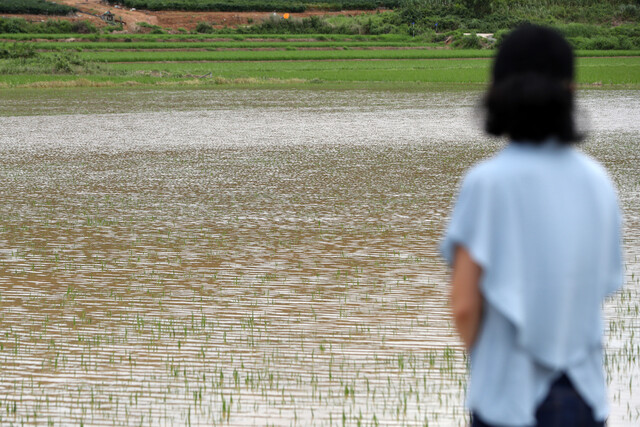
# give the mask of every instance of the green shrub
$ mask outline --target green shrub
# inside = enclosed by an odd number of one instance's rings
[[[103,32],[106,33],[112,33],[118,31],[122,31],[125,29],[124,28],[121,23],[117,25],[109,25],[103,28]]]
[[[8,18],[0,18],[0,33],[28,33],[30,24],[26,20],[22,19]]]
[[[69,21],[63,20],[46,20],[42,25],[44,33],[61,33],[59,34],[72,33],[73,31],[73,23]]]
[[[600,27],[595,25],[576,23],[571,23],[569,24],[556,26],[555,28],[559,31],[566,37],[584,37],[588,38],[603,35],[603,29]]]
[[[627,50],[632,50],[636,48],[636,40],[625,37],[620,37],[618,38],[619,44],[618,49]]]
[[[456,48],[467,49],[479,49],[483,47],[480,38],[474,33],[468,35],[463,35],[459,38],[455,38],[452,45]]]
[[[578,37],[570,38],[568,39],[570,43],[575,49],[590,50],[603,50],[626,49],[634,49],[635,45],[632,40],[624,38],[620,38],[613,36],[604,37],[604,35],[592,38]]]
[[[212,33],[214,32],[214,28],[212,26],[205,22],[199,22],[194,30],[198,33],[203,33],[207,34]]]
[[[584,37],[568,37],[567,40],[573,48],[575,50],[585,50],[589,49],[588,42],[589,44],[589,39]]]
[[[619,7],[617,15],[621,20],[627,20],[631,21],[640,19],[640,5],[628,4],[624,4]]]
[[[60,52],[51,54],[38,53],[33,44],[23,42],[0,46],[0,74],[75,74],[100,73],[107,72],[99,64],[81,58],[78,54],[68,50],[64,50]]]
[[[622,36],[632,38],[636,37],[640,37],[640,25],[630,25],[621,25],[613,28],[608,31],[613,35]]]
[[[448,31],[458,29],[476,30],[480,32],[494,32],[505,29],[512,29],[524,22],[552,25],[574,22],[574,23],[608,25],[615,20],[634,22],[640,17],[640,1],[635,0],[468,0],[402,0],[396,11],[401,20],[406,24],[414,22],[416,26],[420,26],[426,29],[433,29],[436,22],[438,22],[438,31]],[[583,34],[572,34],[571,36],[586,36]]]
[[[146,22],[139,22],[137,23],[138,29],[148,29],[150,34],[166,34],[166,31],[161,27],[157,25],[150,24]]]
[[[16,42],[10,45],[4,45],[0,46],[0,59],[23,59],[36,57],[37,53],[32,43]]]
[[[84,34],[97,33],[98,31],[97,27],[89,21],[84,20],[82,21],[74,21],[71,26],[72,33]],[[118,28],[118,26],[113,26],[114,30]],[[119,29],[122,30],[122,25],[119,25]]]
[[[97,33],[98,29],[90,21],[74,21],[74,22],[63,20],[48,20],[42,23],[31,23],[19,18],[0,18],[0,33],[28,33],[51,34],[58,34],[79,33],[84,34],[93,33]]]
[[[587,49],[592,50],[612,50],[620,48],[620,42],[618,38],[613,36],[605,37],[600,36],[590,39],[587,45]]]
[[[496,48],[500,46],[504,40],[507,35],[512,31],[510,30],[503,29],[498,31],[494,33],[494,38],[496,41],[494,45]]]

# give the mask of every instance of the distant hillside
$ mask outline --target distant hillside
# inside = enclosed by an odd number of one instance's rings
[[[400,0],[108,0],[113,4],[119,4],[131,8],[143,9],[155,11],[162,10],[207,11],[252,11],[303,12],[309,9],[324,10],[371,10],[379,8],[394,8],[400,5]]]
[[[0,13],[13,14],[30,14],[53,15],[66,15],[78,11],[75,8],[59,4],[44,0],[0,0]]]
[[[400,20],[407,25],[440,31],[448,31],[462,29],[476,30],[480,32],[493,32],[514,27],[523,22],[533,22],[552,25],[576,23],[602,25],[637,24],[640,19],[640,0],[443,0],[403,0],[397,10]]]

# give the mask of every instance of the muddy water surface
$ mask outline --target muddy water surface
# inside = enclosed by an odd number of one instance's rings
[[[463,405],[466,359],[451,326],[447,305],[447,270],[436,250],[461,176],[471,164],[494,153],[503,143],[484,138],[478,130],[475,108],[480,93],[448,90],[417,93],[347,91],[66,91],[0,92],[0,422],[102,425],[465,425]],[[607,303],[607,369],[612,407],[611,426],[632,426],[640,422],[639,316],[640,258],[640,98],[637,91],[590,91],[581,93],[580,103],[589,136],[583,149],[606,164],[618,186],[625,214],[626,289]]]

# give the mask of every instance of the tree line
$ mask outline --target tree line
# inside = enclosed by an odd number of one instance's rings
[[[15,14],[33,14],[56,15],[67,15],[76,12],[78,9],[68,6],[59,4],[44,0],[2,0],[0,3],[0,13]]]

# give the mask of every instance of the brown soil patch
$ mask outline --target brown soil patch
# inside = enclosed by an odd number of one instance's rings
[[[125,23],[125,31],[130,32],[145,31],[136,25],[141,22],[177,31],[180,27],[190,31],[194,29],[199,22],[205,22],[217,28],[230,27],[235,27],[252,23],[257,23],[272,16],[272,12],[199,12],[131,10],[127,8],[114,6],[103,3],[99,0],[51,0],[57,3],[73,6],[82,12],[73,16],[57,17],[42,15],[1,15],[3,16],[24,18],[34,22],[38,22],[50,19],[61,19],[73,21],[80,20],[88,20],[101,27],[107,25],[98,16],[109,11]],[[327,16],[338,15],[353,16],[363,14],[376,13],[376,11],[351,10],[347,11],[321,11],[314,10],[301,13],[290,13],[290,19],[301,18],[312,16]]]
[[[188,30],[193,30],[199,22],[206,22],[216,27],[221,28],[226,26],[231,27],[235,27],[252,23],[258,23],[263,20],[267,19],[274,13],[270,12],[192,12],[170,11],[159,11],[157,12],[150,12],[158,19],[158,25],[162,27],[175,29],[180,28],[184,28]],[[364,11],[353,10],[349,11],[306,11],[302,13],[290,13],[290,19],[301,18],[312,16],[331,16],[338,15],[353,16],[370,13],[375,13],[375,11]]]
[[[153,25],[157,25],[157,19],[146,11],[132,11],[126,8],[113,6],[103,3],[99,0],[51,0],[57,3],[63,4],[75,7],[84,13],[78,14],[78,19],[82,19],[93,18],[100,20],[102,22],[99,17],[90,15],[100,15],[108,11],[114,14],[116,18],[122,20],[126,25],[126,30],[130,31],[134,30],[138,22],[145,22]]]

